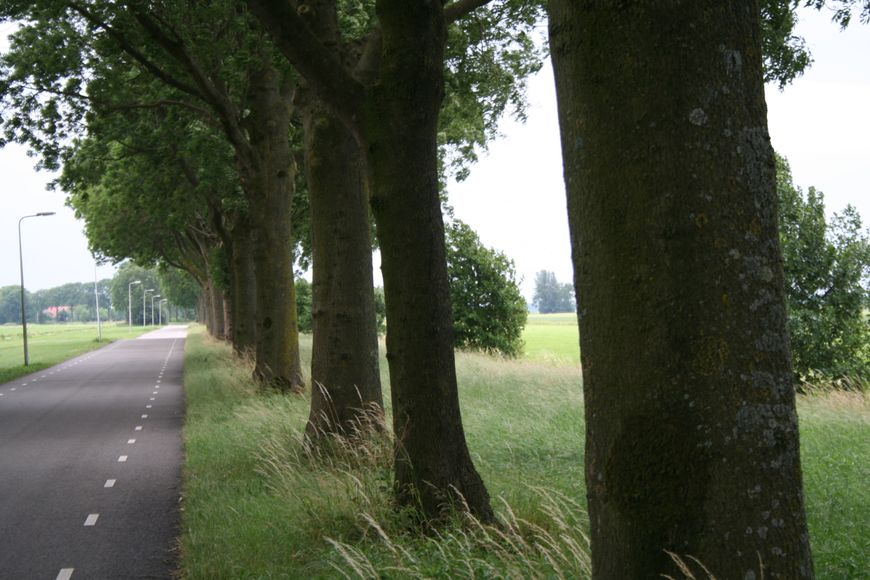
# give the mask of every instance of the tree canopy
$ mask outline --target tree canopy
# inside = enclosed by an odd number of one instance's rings
[[[783,157],[777,156],[777,190],[779,201],[779,220],[780,240],[783,250],[788,322],[795,372],[805,375],[813,370],[835,378],[847,375],[870,376],[870,326],[866,312],[870,302],[870,234],[862,225],[861,217],[852,206],[848,206],[829,221],[826,216],[823,192],[811,187],[805,192],[794,184],[789,164]]]

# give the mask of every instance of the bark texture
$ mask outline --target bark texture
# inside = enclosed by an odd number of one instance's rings
[[[232,238],[231,267],[230,273],[232,286],[232,297],[234,317],[233,334],[232,338],[234,350],[239,355],[254,355],[256,343],[256,283],[253,256],[253,237],[247,219],[238,221],[229,232]]]
[[[365,131],[373,191],[372,202],[381,250],[388,324],[387,357],[390,371],[394,429],[397,440],[395,479],[398,504],[418,507],[426,518],[437,518],[459,492],[473,514],[487,521],[493,517],[487,492],[471,460],[462,427],[455,371],[452,319],[438,181],[436,132],[443,90],[443,60],[446,31],[441,2],[392,0],[378,2],[378,15],[383,32],[382,62],[380,82],[370,89],[366,102]]]
[[[234,330],[234,322],[231,304],[231,300],[227,294],[223,292],[220,293],[221,301],[223,324],[223,334],[221,338],[226,341],[232,341]]]
[[[383,406],[379,367],[378,343],[372,274],[371,225],[360,150],[353,135],[318,102],[306,104],[304,111],[305,158],[310,199],[313,258],[313,335],[311,381],[311,411],[305,433],[312,439],[330,433],[351,436],[361,427],[369,427],[373,412],[379,422]]]
[[[262,69],[251,75],[250,122],[248,126],[250,153],[239,161],[243,188],[248,198],[253,234],[253,259],[256,282],[256,353],[255,374],[264,385],[282,390],[300,391],[303,385],[299,352],[293,261],[291,210],[294,182],[295,163],[290,148],[290,97],[276,70],[266,62]]]
[[[594,578],[653,578],[676,571],[665,550],[698,558],[719,578],[812,578],[813,572],[803,501],[797,421],[784,307],[782,267],[776,227],[774,160],[767,129],[757,3],[751,0],[726,0],[608,3],[573,0],[551,0],[550,32],[558,95],[580,329],[586,415],[586,470]]]

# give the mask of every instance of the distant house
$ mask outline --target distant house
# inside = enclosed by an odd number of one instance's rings
[[[70,306],[66,305],[67,306],[53,306],[46,308],[42,311],[43,314],[53,319],[57,320],[60,313],[64,313],[68,316],[72,314],[72,310]]]

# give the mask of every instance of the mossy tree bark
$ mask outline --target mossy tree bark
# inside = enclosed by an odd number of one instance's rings
[[[246,126],[250,147],[243,150],[247,154],[238,156],[242,186],[248,199],[253,235],[253,256],[256,298],[256,348],[255,375],[265,386],[285,391],[301,391],[303,384],[299,352],[295,289],[293,274],[293,250],[291,225],[291,205],[293,196],[295,163],[290,146],[290,109],[292,87],[265,58],[259,70],[253,71],[250,78],[249,99],[250,116]]]
[[[377,328],[372,274],[371,223],[361,155],[354,136],[321,103],[313,102],[304,107],[305,158],[310,199],[313,258],[313,335],[311,377],[311,410],[306,430],[308,437],[314,441],[324,434],[355,435],[359,429],[372,426],[370,419],[381,420],[383,401],[380,379]]]
[[[327,434],[357,435],[360,428],[374,427],[382,422],[383,404],[380,377],[377,329],[372,272],[371,220],[361,152],[354,136],[309,87],[302,87],[297,93],[296,103],[303,116],[305,165],[310,202],[313,284],[312,306],[313,332],[311,375],[312,399],[306,435],[312,442]],[[343,41],[334,2],[322,0],[309,0],[303,13],[312,30],[322,42],[336,47],[351,60],[351,48]]]
[[[232,303],[235,316],[233,328],[233,346],[236,353],[242,355],[254,355],[256,343],[256,284],[253,257],[253,240],[248,219],[243,219],[238,221],[228,230],[232,239],[231,264]]]
[[[813,573],[803,501],[797,420],[785,316],[781,256],[777,235],[774,159],[768,135],[763,87],[758,5],[754,1],[712,0],[611,4],[574,0],[551,0],[550,37],[556,77],[580,329],[587,431],[586,471],[591,527],[593,578],[652,578],[675,571],[665,550],[699,559],[719,578],[768,578],[811,578]]]
[[[214,330],[213,309],[211,303],[213,296],[207,279],[202,285],[202,290],[198,307],[200,321],[205,325],[207,333],[211,336],[214,336]]]
[[[438,517],[446,506],[455,503],[459,493],[472,513],[487,521],[493,517],[486,489],[470,458],[462,426],[455,370],[452,318],[437,169],[437,125],[444,89],[443,74],[446,27],[441,3],[393,1],[378,2],[378,16],[383,32],[382,59],[379,82],[369,90],[364,111],[366,144],[373,191],[371,199],[380,244],[389,330],[387,336],[387,358],[390,370],[394,430],[396,438],[395,482],[398,504],[419,507],[426,518]]]

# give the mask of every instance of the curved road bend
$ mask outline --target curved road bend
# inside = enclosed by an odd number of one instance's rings
[[[184,401],[182,378],[186,327],[167,327],[134,340],[121,341],[40,372],[0,385],[0,580],[169,578],[174,570],[181,478]]]

